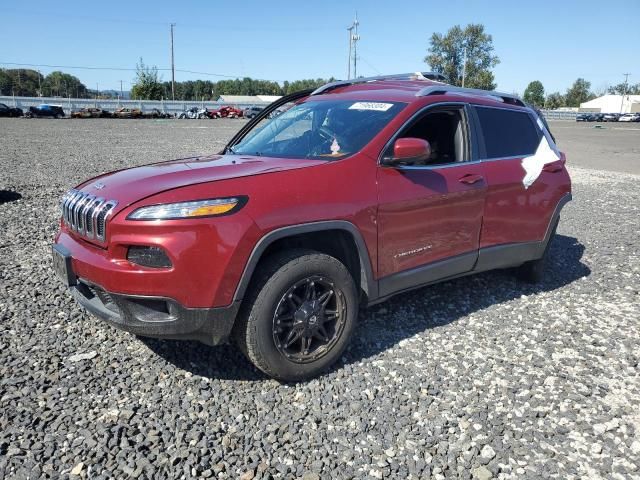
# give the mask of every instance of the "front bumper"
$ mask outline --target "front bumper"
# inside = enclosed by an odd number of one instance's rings
[[[214,308],[186,308],[174,300],[162,297],[123,295],[108,292],[101,287],[79,278],[77,283],[70,288],[75,299],[88,311],[99,318],[118,328],[140,336],[171,339],[196,340],[209,345],[214,345],[226,342],[230,335],[241,302],[236,302],[228,307]]]

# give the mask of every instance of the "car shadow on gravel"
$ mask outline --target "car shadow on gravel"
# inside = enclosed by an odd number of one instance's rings
[[[432,328],[448,324],[477,311],[518,298],[559,289],[590,274],[591,270],[581,261],[585,248],[576,238],[557,234],[550,248],[550,256],[544,280],[538,284],[525,283],[516,279],[513,270],[503,270],[488,272],[417,289],[394,297],[378,305],[362,310],[359,316],[359,323],[350,346],[334,369],[377,355],[405,339]],[[195,342],[182,342],[141,338],[144,344],[155,353],[177,367],[197,375],[209,378],[252,381],[259,381],[267,378],[248,362],[235,347],[228,345],[212,347]]]
[[[21,199],[22,195],[18,192],[9,190],[0,190],[0,205],[6,203],[13,202]]]
[[[544,292],[552,292],[590,275],[591,269],[581,261],[585,248],[576,238],[563,235],[556,235],[551,245],[543,282],[534,284],[519,280],[514,269],[495,270],[465,277],[418,289],[393,297],[387,301],[363,311],[360,315],[360,324],[355,334],[350,348],[345,354],[345,363],[354,363],[378,354],[405,339],[432,328],[446,325],[473,313],[525,296],[529,296]],[[401,311],[400,315],[393,314]]]

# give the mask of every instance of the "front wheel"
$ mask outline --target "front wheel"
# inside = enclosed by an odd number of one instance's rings
[[[334,257],[310,250],[294,250],[274,255],[259,267],[242,309],[234,334],[238,346],[255,366],[270,376],[285,381],[297,381],[310,378],[324,371],[338,359],[344,350],[355,327],[359,305],[357,291],[353,278],[345,266]]]

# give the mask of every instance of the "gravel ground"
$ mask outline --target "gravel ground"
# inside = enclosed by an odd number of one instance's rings
[[[521,285],[507,272],[487,273],[404,294],[362,312],[353,344],[333,371],[308,383],[285,385],[261,376],[233,347],[138,339],[104,324],[80,310],[54,276],[49,265],[49,246],[55,231],[58,196],[77,181],[106,170],[200,152],[216,151],[242,122],[238,121],[65,121],[0,119],[0,188],[20,194],[1,194],[0,210],[0,478],[302,478],[306,480],[325,478],[640,478],[640,295],[640,189],[638,176],[572,167],[575,200],[566,207],[551,252],[551,265],[546,280],[538,286]],[[565,130],[556,131],[562,147]]]

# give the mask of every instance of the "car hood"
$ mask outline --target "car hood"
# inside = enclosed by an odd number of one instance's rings
[[[117,210],[150,196],[169,190],[190,185],[276,172],[307,167],[326,163],[326,160],[291,159],[255,156],[233,155],[215,155],[204,157],[195,157],[158,163],[127,169],[105,174],[84,182],[78,188],[87,193],[118,202]]]

